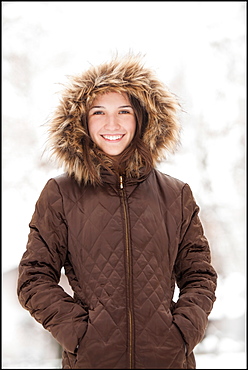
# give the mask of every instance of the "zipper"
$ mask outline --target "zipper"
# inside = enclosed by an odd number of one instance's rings
[[[120,189],[123,189],[123,177],[124,176],[120,175]]]
[[[130,370],[134,368],[134,360],[133,347],[134,343],[133,320],[133,310],[132,287],[132,259],[131,252],[130,233],[130,229],[126,196],[124,189],[123,177],[121,176],[119,177],[120,183],[120,190],[121,200],[123,207],[124,216],[125,230],[125,256],[126,274],[126,278],[127,304],[128,326],[128,333],[127,338],[128,348],[129,366]]]

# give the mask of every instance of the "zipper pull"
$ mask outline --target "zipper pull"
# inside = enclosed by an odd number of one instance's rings
[[[120,174],[120,178],[119,176],[120,180],[120,189],[123,189],[123,178]]]

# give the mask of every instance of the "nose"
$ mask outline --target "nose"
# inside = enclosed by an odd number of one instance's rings
[[[118,118],[117,119],[116,115],[112,115],[110,114],[106,116],[106,120],[105,123],[104,128],[108,130],[114,131],[120,128],[120,123],[119,125]]]

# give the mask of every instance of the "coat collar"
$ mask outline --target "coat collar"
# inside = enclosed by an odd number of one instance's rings
[[[140,176],[139,178],[135,178],[127,177],[123,174],[112,173],[106,169],[102,169],[101,172],[101,177],[103,182],[103,186],[106,184],[108,184],[118,192],[121,188],[121,182],[120,178],[122,175],[122,179],[123,187],[128,195],[130,195],[132,191],[136,188],[139,183],[141,183],[146,180],[150,173],[146,174],[142,173],[142,169],[141,168]]]

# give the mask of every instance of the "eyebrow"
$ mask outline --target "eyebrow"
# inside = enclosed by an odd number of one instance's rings
[[[125,105],[123,106],[119,106],[118,109],[123,108],[132,108],[132,106],[130,105]],[[102,108],[106,109],[106,107],[102,106],[92,106],[90,109],[90,110],[96,108]]]

